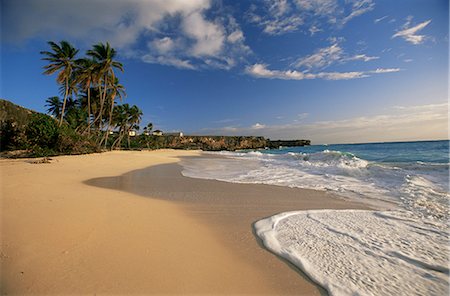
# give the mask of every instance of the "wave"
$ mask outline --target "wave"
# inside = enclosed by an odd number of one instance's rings
[[[449,295],[448,242],[447,227],[439,228],[436,224],[423,222],[406,212],[394,211],[384,212],[352,210],[335,211],[331,210],[314,211],[288,212],[258,221],[254,225],[257,234],[269,250],[286,259],[304,271],[309,277],[327,290],[332,295]]]
[[[444,163],[409,162],[383,163],[362,159],[351,153],[333,150],[324,150],[312,153],[282,151],[275,154],[264,151],[238,152],[212,152],[211,155],[221,155],[225,158],[217,158],[201,163],[197,162],[185,167],[183,174],[188,177],[214,179],[227,182],[264,184],[331,191],[345,197],[356,199],[381,208],[386,208],[386,201],[392,208],[392,202],[399,207],[415,212],[419,216],[433,217],[437,219],[448,219],[450,215],[448,180],[448,164]]]

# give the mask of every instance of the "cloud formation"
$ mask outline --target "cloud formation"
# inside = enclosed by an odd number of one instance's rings
[[[208,13],[218,9],[211,0],[156,0],[152,1],[142,0],[113,1],[105,0],[23,0],[19,1],[5,0],[2,7],[4,11],[3,16],[4,37],[6,41],[18,43],[37,37],[52,38],[68,38],[91,44],[98,41],[109,42],[130,57],[142,58],[144,62],[165,64],[187,69],[202,67],[231,68],[251,50],[245,44],[245,36],[232,15],[225,13]],[[147,43],[147,50],[139,46],[143,39]]]
[[[372,0],[349,0],[345,1],[333,0],[264,0],[262,5],[251,5],[247,13],[249,22],[253,23],[262,28],[264,33],[271,35],[279,35],[292,32],[299,30],[302,26],[306,26],[312,35],[323,30],[320,26],[341,27],[354,18],[370,11],[374,9],[375,5]],[[319,25],[318,20],[323,22]]]
[[[374,70],[364,71],[335,72],[324,72],[312,73],[308,71],[286,70],[283,71],[279,70],[274,70],[268,69],[268,65],[264,64],[257,63],[247,67],[245,71],[247,74],[256,78],[276,79],[289,80],[308,80],[313,79],[336,80],[346,80],[364,78],[369,77],[373,74],[394,73],[402,70],[399,68],[378,68]]]
[[[296,60],[291,66],[298,69],[304,69],[308,70],[317,69],[323,69],[328,67],[334,64],[343,64],[352,61],[360,61],[367,62],[380,58],[376,56],[368,56],[365,54],[348,55],[337,41],[329,46],[324,48],[320,48],[316,50],[313,54],[302,57]]]
[[[392,37],[393,38],[400,37],[404,39],[408,42],[413,44],[416,45],[420,44],[424,42],[426,37],[425,35],[418,35],[417,33],[423,29],[429,24],[431,23],[431,20],[428,20],[418,24],[418,25],[412,27],[408,27],[411,25],[411,19],[413,18],[408,18],[407,22],[403,25],[402,30],[399,31],[395,33]]]

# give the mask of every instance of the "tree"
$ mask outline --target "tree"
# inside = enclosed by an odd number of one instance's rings
[[[87,55],[91,57],[96,64],[97,64],[95,68],[96,74],[96,83],[98,84],[100,93],[100,111],[98,117],[93,121],[99,120],[101,123],[102,117],[104,105],[107,97],[107,88],[114,84],[115,80],[115,74],[114,69],[117,69],[123,72],[123,65],[119,62],[114,60],[116,53],[115,49],[112,48],[108,42],[106,44],[100,43],[94,45],[92,49],[87,51]],[[111,104],[112,108],[114,108],[114,104]],[[101,88],[103,85],[103,91]]]
[[[142,115],[142,111],[138,107],[134,105],[131,108],[128,103],[122,105],[118,105],[114,110],[113,122],[115,127],[119,129],[119,133],[118,137],[114,142],[111,147],[112,150],[118,145],[120,146],[124,138],[127,134],[128,144],[128,148],[130,147],[130,143],[129,136],[130,131],[134,129],[138,129],[138,125],[140,122]]]
[[[90,117],[91,119],[91,86],[96,79],[96,63],[92,59],[86,58],[81,59],[77,60],[77,68],[76,72],[77,80],[80,84],[83,90],[87,92],[87,126],[88,124],[87,130],[89,134],[91,125]]]
[[[44,74],[49,75],[59,71],[56,79],[59,84],[64,85],[65,93],[62,106],[60,117],[59,126],[63,125],[62,124],[69,90],[69,81],[73,73],[75,65],[75,57],[78,52],[69,42],[65,41],[61,41],[59,45],[54,42],[50,41],[48,43],[50,46],[52,51],[41,51],[40,53],[48,57],[42,58],[50,63],[43,68],[45,69]]]
[[[49,97],[46,101],[47,104],[44,106],[48,107],[47,112],[48,113],[52,115],[56,118],[59,118],[61,115],[62,103],[59,97],[57,96],[52,96],[54,97]]]
[[[110,98],[109,103],[110,103],[109,120],[108,127],[107,131],[105,135],[105,147],[106,149],[107,139],[108,141],[108,136],[112,128],[112,120],[115,101],[115,97],[118,96],[121,102],[122,98],[126,95],[124,85],[120,84],[118,78],[116,77],[110,87],[108,97]]]
[[[145,126],[143,130],[145,131],[143,132],[150,134],[153,128],[153,124],[152,123],[148,123],[147,126]]]

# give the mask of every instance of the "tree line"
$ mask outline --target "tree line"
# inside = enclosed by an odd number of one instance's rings
[[[86,135],[95,140],[98,145],[112,149],[122,146],[123,139],[127,136],[129,145],[129,134],[131,130],[138,129],[142,116],[142,111],[136,105],[118,104],[118,101],[122,102],[126,95],[125,87],[120,83],[116,73],[124,71],[122,63],[116,60],[117,51],[107,43],[100,43],[93,45],[91,49],[86,51],[85,57],[77,58],[79,51],[67,41],[55,42],[49,41],[50,50],[39,52],[44,56],[43,59],[49,63],[44,66],[44,74],[49,75],[56,74],[56,81],[60,86],[59,90],[64,99],[57,96],[51,97],[46,100],[46,105],[48,112],[58,119],[58,126],[66,124],[82,135]],[[147,128],[151,127],[150,123]]]
[[[45,100],[47,111],[52,117],[22,108],[8,101],[0,100],[0,151],[14,151],[13,157],[28,156],[45,156],[61,154],[74,154],[98,152],[104,149],[132,148],[139,149],[145,148],[152,149],[162,147],[161,139],[149,135],[153,127],[151,123],[144,127],[145,134],[130,139],[130,132],[138,129],[143,114],[139,106],[121,103],[126,96],[125,87],[121,84],[116,74],[124,71],[123,64],[116,60],[117,52],[109,43],[100,43],[93,45],[91,49],[87,50],[84,57],[78,57],[79,50],[66,41],[56,42],[48,41],[49,50],[40,52],[47,63],[44,67],[44,75],[56,75],[60,96],[52,96]]]

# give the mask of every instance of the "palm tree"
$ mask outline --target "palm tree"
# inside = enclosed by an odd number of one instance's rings
[[[48,107],[47,112],[48,113],[52,115],[56,118],[59,118],[61,115],[62,102],[58,96],[52,96],[54,97],[49,97],[46,101],[47,104],[44,106]]]
[[[131,108],[128,103],[127,104],[119,105],[114,109],[114,113],[113,120],[115,127],[119,129],[119,135],[110,148],[113,149],[118,145],[120,146],[125,135],[127,135],[128,143],[128,148],[130,148],[130,143],[129,134],[132,129],[138,129],[138,125],[140,122],[143,113],[138,107],[134,105]]]
[[[124,96],[126,96],[125,89],[123,85],[119,83],[119,81],[117,77],[115,77],[114,82],[110,86],[109,92],[110,104],[109,120],[108,127],[107,131],[105,135],[105,149],[107,144],[108,136],[112,128],[112,123],[113,113],[115,102],[115,97],[118,96],[121,102]]]
[[[114,60],[116,53],[115,49],[112,48],[108,42],[106,44],[100,43],[93,46],[93,49],[87,51],[87,55],[91,57],[97,65],[96,67],[97,81],[96,81],[99,87],[101,100],[100,103],[100,108],[99,117],[94,120],[94,121],[98,120],[102,121],[103,108],[106,100],[107,94],[107,88],[114,84],[115,80],[115,74],[114,70],[115,68],[123,72],[123,65],[119,62]],[[103,90],[100,89],[103,83]],[[113,109],[115,104],[111,104]]]
[[[66,103],[67,98],[69,90],[69,81],[73,73],[75,65],[75,57],[78,52],[69,42],[65,41],[61,41],[59,45],[54,42],[50,41],[48,42],[53,52],[47,51],[42,51],[39,53],[48,56],[42,59],[50,62],[48,65],[44,66],[44,74],[49,75],[59,71],[56,79],[59,84],[64,85],[65,91],[62,108],[60,116],[60,120],[59,125],[62,125]]]
[[[136,105],[133,105],[130,109],[129,113],[127,114],[129,115],[128,120],[128,129],[127,134],[128,148],[130,148],[130,131],[134,129],[136,130],[140,129],[139,128],[138,124],[140,123],[143,113]]]
[[[129,105],[127,104],[117,106],[114,110],[113,118],[113,122],[116,128],[118,128],[118,137],[113,143],[111,146],[111,150],[112,150],[118,145],[120,146],[126,130],[127,128],[127,118],[128,118],[127,114],[129,111]]]
[[[153,124],[152,123],[148,123],[147,126],[145,126],[143,130],[144,130],[144,132],[148,134],[152,131],[153,127]]]
[[[91,59],[85,58],[77,60],[77,80],[80,84],[84,91],[87,92],[87,115],[88,113],[87,119],[88,129],[87,127],[88,134],[90,131],[91,123],[90,119],[91,115],[91,86],[95,80],[96,74],[95,68],[96,66],[95,62]]]

